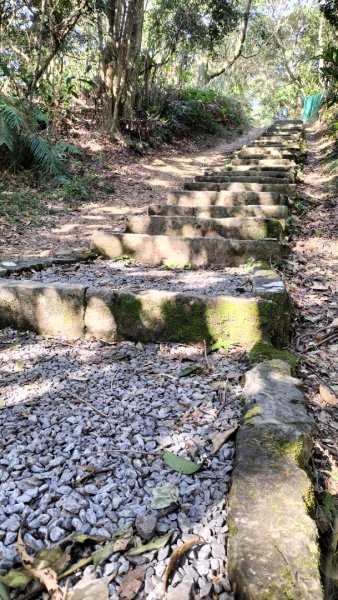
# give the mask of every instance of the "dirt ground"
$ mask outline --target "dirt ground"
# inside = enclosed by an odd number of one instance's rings
[[[293,210],[293,231],[292,236],[293,248],[286,267],[286,281],[293,305],[293,324],[291,349],[300,359],[298,374],[303,381],[309,402],[309,409],[313,414],[316,426],[314,451],[312,457],[312,472],[314,477],[318,503],[317,514],[318,525],[322,533],[330,534],[332,523],[338,514],[338,449],[337,445],[338,429],[338,304],[337,300],[338,284],[338,240],[337,236],[338,216],[338,200],[333,183],[333,177],[326,172],[323,160],[329,148],[328,142],[323,138],[321,129],[318,127],[307,130],[308,160],[303,173],[304,180],[300,188],[300,197]]]
[[[262,129],[254,127],[239,135],[231,131],[226,139],[214,138],[209,135],[199,137],[193,140],[181,140],[172,145],[166,145],[141,157],[132,154],[128,151],[112,145],[99,135],[95,136],[87,131],[77,132],[77,138],[73,140],[83,151],[83,160],[80,171],[85,178],[90,172],[91,182],[89,199],[85,202],[70,203],[61,196],[52,202],[45,201],[45,213],[36,220],[24,217],[18,222],[11,223],[5,218],[0,219],[0,258],[36,256],[47,256],[89,249],[89,237],[96,228],[104,227],[113,228],[120,231],[124,229],[125,216],[129,214],[145,214],[149,203],[165,203],[167,192],[180,187],[183,181],[202,173],[208,167],[217,166],[229,155],[258,136]]]

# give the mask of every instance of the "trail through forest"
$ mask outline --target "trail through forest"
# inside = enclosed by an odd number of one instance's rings
[[[123,231],[126,217],[131,214],[136,215],[145,214],[149,203],[166,203],[166,193],[179,186],[182,181],[193,177],[207,167],[218,166],[222,160],[236,150],[249,143],[258,136],[263,128],[253,127],[238,136],[221,140],[207,135],[196,140],[186,140],[163,148],[143,157],[137,157],[127,150],[120,150],[102,138],[96,140],[85,130],[81,130],[82,139],[77,139],[77,143],[84,151],[82,171],[95,171],[95,185],[87,202],[79,202],[72,207],[61,197],[51,206],[37,223],[28,219],[23,219],[18,223],[9,225],[5,218],[0,219],[0,253],[3,258],[8,257],[46,256],[88,250],[90,236],[97,227],[107,227]]]

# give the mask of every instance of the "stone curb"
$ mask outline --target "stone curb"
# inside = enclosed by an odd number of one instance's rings
[[[5,277],[13,273],[21,273],[33,269],[39,271],[47,268],[53,265],[72,264],[79,262],[88,262],[96,257],[92,253],[88,252],[83,253],[58,255],[50,257],[30,257],[23,259],[7,259],[3,261],[0,261],[0,277]]]
[[[18,281],[2,279],[0,283],[0,326],[29,330],[45,335],[62,338],[78,338],[88,333],[98,339],[113,341],[128,339],[147,342],[164,341],[214,341],[218,339],[240,344],[244,348],[251,349],[258,341],[265,340],[281,345],[287,342],[288,324],[288,314],[285,308],[287,301],[287,293],[282,283],[273,271],[257,271],[253,278],[253,298],[245,298],[226,296],[207,296],[151,290],[125,293],[111,288],[90,288],[80,285],[62,283],[48,284],[22,280]],[[267,286],[273,280],[275,285],[265,296],[264,279]]]
[[[315,509],[311,482],[305,470],[307,466],[311,450],[312,418],[307,414],[305,397],[300,388],[301,382],[290,376],[290,366],[282,360],[272,360],[257,365],[246,374],[243,392],[246,410],[237,438],[236,456],[229,501],[228,567],[230,580],[236,585],[239,600],[297,600],[321,600],[323,596],[319,569],[320,553],[315,522],[312,517]]]

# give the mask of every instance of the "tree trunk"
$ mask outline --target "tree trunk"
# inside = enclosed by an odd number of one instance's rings
[[[105,49],[105,85],[106,107],[103,124],[106,131],[118,139],[121,137],[120,128],[122,122],[127,123],[133,115],[139,72],[141,45],[144,14],[144,0],[130,0],[126,2],[119,0],[108,0],[106,7],[106,14],[108,21],[109,40]]]

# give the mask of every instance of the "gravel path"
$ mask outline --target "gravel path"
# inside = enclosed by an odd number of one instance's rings
[[[66,266],[53,266],[40,272],[26,271],[18,275],[11,275],[11,279],[28,279],[45,283],[64,282],[96,287],[101,286],[108,286],[125,291],[139,289],[153,289],[200,294],[216,295],[229,294],[235,296],[252,297],[252,273],[249,268],[214,270],[197,270],[171,269],[163,267],[153,268],[139,266],[130,261],[117,261],[98,259],[91,263]]]
[[[233,598],[226,573],[227,499],[235,443],[229,441],[213,456],[211,438],[238,421],[240,410],[240,387],[238,381],[243,369],[238,351],[226,357],[219,352],[210,354],[207,363],[201,348],[181,345],[136,345],[129,341],[110,346],[88,340],[60,344],[29,333],[18,333],[8,329],[0,332],[0,350],[2,377],[0,415],[1,436],[0,441],[0,573],[4,573],[17,562],[16,539],[20,522],[25,521],[25,542],[36,549],[58,542],[73,532],[85,532],[109,537],[120,526],[134,523],[140,534],[143,516],[147,527],[153,526],[152,534],[156,537],[172,530],[171,542],[162,549],[135,558],[116,552],[95,572],[96,576],[118,573],[109,586],[111,600],[117,599],[121,577],[136,566],[147,565],[145,584],[137,597],[152,600],[163,598],[162,576],[174,548],[196,536],[202,537],[207,544],[191,549],[175,567],[166,598],[183,579],[194,598],[215,598],[229,600]],[[163,464],[163,449],[204,464],[200,471],[189,476],[177,472]],[[166,510],[150,509],[154,488],[167,483],[177,487],[179,500]],[[194,364],[201,369],[191,376],[177,378],[181,368]],[[94,472],[109,466],[110,472]],[[85,569],[92,577],[94,567]],[[106,415],[97,414],[94,407]]]

